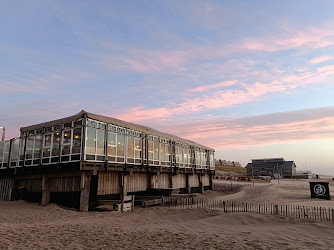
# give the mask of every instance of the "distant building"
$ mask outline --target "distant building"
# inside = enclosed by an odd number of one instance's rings
[[[296,174],[296,166],[294,162],[295,161],[285,161],[284,158],[271,158],[267,159],[252,159],[252,162],[247,164],[246,167],[247,175],[250,176],[254,175],[255,176],[271,176],[277,178],[279,172],[279,177],[290,177]]]

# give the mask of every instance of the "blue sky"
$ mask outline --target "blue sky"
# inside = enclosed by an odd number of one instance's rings
[[[334,1],[241,1],[35,1],[1,1],[0,16],[0,126],[6,126],[7,138],[18,136],[19,127],[72,115],[83,109],[93,113],[106,115],[149,126],[199,142],[216,149],[216,158],[239,161],[244,165],[253,158],[284,157],[288,160],[295,160],[299,169],[307,168],[315,172],[334,175],[334,82]]]

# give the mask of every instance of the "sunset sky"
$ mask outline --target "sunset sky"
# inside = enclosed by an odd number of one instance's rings
[[[6,126],[6,139],[18,136],[20,127],[56,119],[76,114],[83,109],[89,112],[113,117],[148,126],[183,137],[214,148],[216,153],[214,158],[240,162],[244,166],[254,158],[282,157],[296,162],[297,170],[310,170],[317,173],[334,175],[334,1],[297,1],[194,1],[133,1],[1,1],[0,14],[0,126]]]

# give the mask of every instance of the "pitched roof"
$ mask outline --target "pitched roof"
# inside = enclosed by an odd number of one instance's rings
[[[167,133],[162,132],[157,130],[143,125],[139,125],[114,118],[109,117],[95,114],[82,110],[77,114],[67,117],[51,121],[25,127],[21,127],[20,131],[27,131],[31,130],[40,129],[44,127],[48,127],[60,124],[77,120],[81,118],[85,115],[89,118],[110,124],[134,130],[148,134],[153,135],[172,140],[178,142],[184,143],[209,150],[214,151],[214,149],[180,137]]]

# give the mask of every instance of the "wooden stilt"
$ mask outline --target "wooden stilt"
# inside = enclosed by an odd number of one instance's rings
[[[120,197],[122,202],[121,211],[125,210],[124,209],[124,199],[127,195],[127,177],[124,172],[120,172],[122,173],[119,173],[119,178],[120,178],[119,182],[120,188]]]
[[[198,174],[199,184],[200,193],[202,194],[204,192],[204,188],[202,180],[202,175],[200,174]]]
[[[169,188],[173,188],[173,173],[169,173]]]
[[[151,173],[148,173],[148,190],[151,190],[155,188],[154,176],[153,178],[154,175]]]
[[[213,190],[213,181],[214,175],[209,174],[210,190]]]
[[[89,204],[90,185],[90,182],[91,176],[87,176],[84,171],[81,173],[81,177],[80,190],[81,190],[80,197],[80,212],[88,212]]]
[[[189,178],[190,178],[190,174],[185,174],[186,182],[186,193],[190,194],[191,192],[191,188]]]
[[[44,206],[49,204],[50,202],[50,183],[47,176],[44,174],[43,173],[42,182],[42,194],[41,205],[43,205]]]

